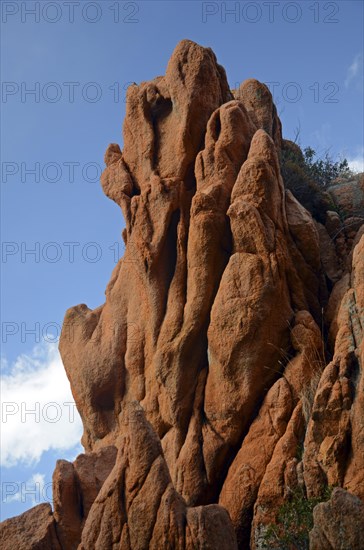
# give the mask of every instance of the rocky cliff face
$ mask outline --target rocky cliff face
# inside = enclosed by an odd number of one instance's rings
[[[168,64],[166,75],[128,89],[123,152],[117,144],[108,146],[102,183],[105,193],[121,207],[125,220],[126,253],[114,270],[106,292],[106,303],[93,311],[83,304],[67,310],[60,345],[61,355],[84,426],[82,442],[86,451],[73,462],[59,461],[54,474],[54,512],[45,504],[2,524],[3,548],[85,550],[304,548],[306,533],[312,526],[304,524],[298,508],[315,509],[309,544],[316,549],[364,549],[363,530],[356,524],[363,520],[364,478],[364,243],[363,228],[348,231],[334,212],[324,212],[326,227],[315,220],[285,187],[280,171],[281,125],[268,87],[255,80],[248,80],[232,93],[213,52],[185,39],[177,46]]]

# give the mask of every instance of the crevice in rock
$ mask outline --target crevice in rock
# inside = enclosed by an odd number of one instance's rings
[[[160,149],[161,137],[161,124],[165,118],[166,118],[171,114],[173,107],[172,102],[170,98],[165,98],[160,95],[151,107],[151,118],[153,130],[154,140],[153,152],[152,167],[158,174],[158,165]]]

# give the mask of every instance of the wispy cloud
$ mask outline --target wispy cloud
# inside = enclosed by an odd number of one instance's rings
[[[11,482],[2,484],[3,493],[2,497],[3,503],[19,502],[24,503],[28,503],[31,507],[42,502],[51,500],[49,499],[48,492],[50,493],[50,486],[47,488],[45,481],[45,475],[40,473],[35,473],[25,482],[16,482],[18,483]],[[17,492],[12,491],[13,487],[17,489]]]
[[[65,451],[70,450],[78,444],[82,433],[82,422],[75,407],[69,384],[55,343],[44,345],[35,347],[30,355],[20,355],[12,365],[3,362],[3,366],[7,365],[6,372],[2,377],[1,388],[2,405],[1,410],[1,466],[9,467],[22,463],[34,465],[39,461],[43,453],[52,449]]]
[[[356,83],[362,86],[363,82],[363,53],[358,53],[349,67],[347,71],[347,75],[344,84],[346,89],[347,88],[354,83]]]
[[[364,156],[362,155],[358,155],[358,156],[350,158],[349,156],[348,160],[347,158],[349,166],[352,171],[358,173],[364,172]]]
[[[332,143],[332,128],[330,123],[324,122],[316,131],[312,132],[311,137],[314,149],[319,155],[329,149],[329,148]]]

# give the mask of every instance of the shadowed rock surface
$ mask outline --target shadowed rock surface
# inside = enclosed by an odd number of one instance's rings
[[[314,510],[314,527],[310,534],[310,548],[313,550],[320,550],[324,549],[331,550],[361,550],[364,546],[364,504],[360,499],[340,488],[335,488],[329,501],[318,505]]]
[[[311,549],[350,548],[338,540],[340,528],[353,548],[362,548],[362,531],[356,524],[364,494],[364,241],[360,221],[364,211],[361,192],[354,193],[353,212],[357,221],[347,229],[335,212],[321,212],[319,224],[286,188],[280,170],[281,125],[269,88],[255,80],[247,80],[231,94],[224,71],[211,50],[186,40],[178,44],[169,62],[165,76],[128,88],[123,151],[114,143],[106,150],[102,185],[105,193],[121,207],[125,221],[125,254],[114,269],[106,291],[106,303],[92,311],[84,303],[66,311],[59,349],[84,426],[82,441],[86,452],[72,463],[59,460],[53,476],[54,512],[46,504],[0,524],[3,550],[54,549],[70,550],[215,549],[267,549],[267,531],[279,522],[280,508],[299,489],[306,499],[323,498],[329,487],[338,486],[328,503],[316,506],[310,539]],[[344,192],[348,209],[352,187]]]

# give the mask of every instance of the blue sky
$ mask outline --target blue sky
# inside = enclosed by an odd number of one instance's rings
[[[117,259],[123,252],[121,237],[123,219],[116,205],[104,197],[98,180],[106,147],[111,142],[122,144],[121,128],[125,110],[125,94],[128,83],[145,81],[164,73],[169,58],[178,41],[186,37],[213,49],[225,69],[232,88],[245,79],[253,77],[268,84],[274,95],[286,138],[293,138],[299,126],[301,145],[310,145],[321,154],[328,148],[333,155],[345,155],[356,169],[363,166],[363,3],[359,1],[329,2],[278,2],[122,1],[75,2],[72,10],[66,1],[38,2],[3,1],[1,19],[2,115],[1,130],[1,221],[2,225],[1,344],[3,381],[2,452],[2,519],[19,513],[42,499],[42,486],[49,484],[57,457],[72,459],[82,449],[78,444],[81,428],[77,416],[70,418],[70,392],[57,352],[56,345],[65,309],[82,302],[93,308],[103,303],[105,288]],[[32,408],[36,411],[33,415],[25,413]]]

